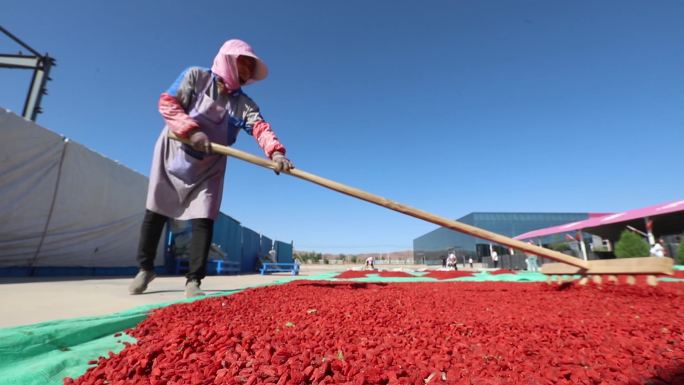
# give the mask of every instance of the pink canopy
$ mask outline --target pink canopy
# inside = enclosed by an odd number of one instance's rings
[[[590,214],[589,218],[585,220],[570,223],[532,231],[519,235],[514,238],[521,240],[541,237],[554,234],[597,227],[614,223],[624,222],[645,217],[653,217],[674,212],[684,211],[684,200],[678,200],[638,209],[630,210],[618,213],[610,214]]]

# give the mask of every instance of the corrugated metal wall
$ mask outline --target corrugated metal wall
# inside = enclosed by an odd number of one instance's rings
[[[275,241],[275,247],[277,258],[277,262],[282,263],[293,263],[293,248],[291,243],[287,243],[280,241]]]
[[[259,255],[262,257],[267,256],[272,248],[273,246],[273,240],[263,235],[261,236],[260,245],[260,250]]]
[[[212,242],[218,245],[223,252],[227,255],[225,259],[236,262],[241,262],[242,258],[242,227],[238,221],[227,215],[220,213],[214,225],[214,230]]]
[[[241,272],[246,273],[251,273],[255,271],[257,258],[260,248],[260,234],[246,227],[242,227],[242,247]]]

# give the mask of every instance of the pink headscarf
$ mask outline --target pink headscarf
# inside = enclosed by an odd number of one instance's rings
[[[245,84],[264,79],[268,73],[268,69],[266,65],[260,58],[256,56],[251,47],[244,41],[237,39],[232,39],[225,42],[219,51],[215,58],[211,69],[214,74],[222,78],[224,83],[231,92],[240,88],[236,62],[238,56],[250,56],[256,60],[256,66],[252,78]]]

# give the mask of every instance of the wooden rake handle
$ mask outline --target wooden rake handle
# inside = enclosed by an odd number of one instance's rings
[[[590,265],[587,261],[572,257],[562,253],[517,240],[483,229],[439,216],[417,209],[402,204],[322,177],[295,168],[288,171],[283,172],[344,194],[414,217],[448,228],[455,231],[467,234],[525,252],[568,264],[584,270],[588,269]],[[277,167],[274,162],[227,146],[211,143],[211,152],[234,157],[273,170]],[[188,140],[169,132],[169,138],[189,144]]]

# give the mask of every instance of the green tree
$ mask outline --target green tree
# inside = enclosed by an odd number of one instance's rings
[[[551,244],[549,247],[553,250],[560,252],[568,251],[571,250],[571,249],[568,243],[566,242],[561,242],[556,242]]]
[[[677,250],[677,254],[679,261],[679,263],[684,264],[684,238],[680,243]]]
[[[640,236],[628,230],[624,230],[621,235],[615,246],[615,255],[619,258],[644,257],[649,255],[649,247],[647,242]]]
[[[314,251],[312,252],[301,252],[295,253],[295,257],[300,259],[302,262],[308,261],[311,263],[316,263],[322,259],[323,255]]]

